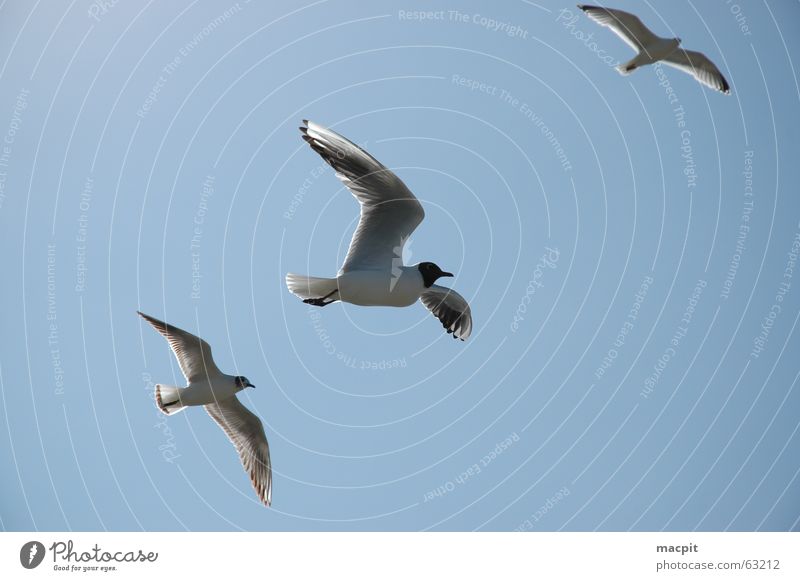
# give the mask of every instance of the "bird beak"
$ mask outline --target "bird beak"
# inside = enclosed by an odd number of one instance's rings
[[[250,387],[255,388],[256,386],[248,382],[247,386],[245,387]]]
[[[439,275],[442,277],[453,277],[454,275],[452,273],[448,272],[443,272]]]

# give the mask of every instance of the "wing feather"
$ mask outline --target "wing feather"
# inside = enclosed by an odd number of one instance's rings
[[[470,336],[473,326],[470,306],[464,298],[454,290],[439,286],[434,284],[421,295],[420,300],[431,313],[438,318],[448,333],[463,341]]]
[[[224,431],[238,452],[242,465],[250,477],[252,485],[261,501],[267,506],[271,506],[272,494],[272,474],[269,447],[261,420],[241,403],[234,395],[233,397],[204,406],[209,414]]]
[[[609,28],[632,48],[638,52],[645,49],[660,38],[647,28],[638,17],[625,11],[588,5],[578,5],[590,18],[599,24]]]
[[[713,62],[701,52],[684,50],[679,48],[668,56],[662,59],[664,63],[692,75],[697,80],[704,85],[726,94],[730,94],[730,88],[728,82]]]
[[[361,148],[337,133],[310,121],[304,120],[304,126],[300,128],[305,140],[335,171],[337,176],[360,203],[360,220],[352,238],[347,256],[340,270],[340,274],[353,270],[388,270],[397,265],[396,259],[402,260],[402,249],[410,235],[424,218],[424,210],[416,197],[394,173]]]
[[[163,336],[167,339],[175,355],[183,374],[189,383],[217,375],[221,373],[213,361],[210,344],[197,336],[138,311],[137,313],[148,322]]]

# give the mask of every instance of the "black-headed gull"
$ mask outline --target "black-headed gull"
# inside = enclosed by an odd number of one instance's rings
[[[209,344],[195,335],[137,311],[139,315],[151,324],[169,343],[189,386],[183,388],[159,384],[155,385],[155,397],[158,408],[167,415],[175,414],[188,406],[202,406],[224,431],[236,448],[245,469],[260,500],[267,506],[271,506],[272,490],[272,476],[269,447],[261,421],[237,399],[236,394],[247,387],[254,387],[245,376],[233,376],[222,373],[215,365]]]
[[[637,16],[621,10],[580,4],[577,6],[596,22],[610,29],[637,52],[636,56],[628,62],[617,67],[621,74],[627,75],[637,68],[659,61],[692,75],[701,83],[711,88],[726,94],[730,93],[728,82],[713,62],[702,53],[679,48],[681,38],[661,38],[648,29]]]
[[[471,310],[466,300],[453,290],[434,284],[438,278],[453,276],[432,262],[423,262],[409,266],[402,265],[403,247],[411,234],[424,218],[424,211],[418,200],[398,177],[364,150],[337,133],[305,119],[300,129],[306,142],[335,170],[336,174],[360,203],[360,221],[352,238],[347,256],[336,278],[320,278],[290,273],[286,275],[286,283],[290,291],[311,305],[324,306],[339,301],[365,306],[382,306],[405,307],[419,300],[440,320],[447,332],[462,340],[468,338],[472,329]]]

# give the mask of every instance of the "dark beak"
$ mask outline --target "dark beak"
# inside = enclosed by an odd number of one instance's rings
[[[454,275],[452,273],[448,272],[441,272],[440,276],[443,277],[453,277]]]
[[[250,387],[255,388],[256,386],[248,382],[246,386],[246,387]]]

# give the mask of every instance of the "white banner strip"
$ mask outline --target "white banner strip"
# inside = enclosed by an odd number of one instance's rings
[[[82,579],[146,580],[233,577],[265,579],[384,580],[469,579],[641,579],[800,579],[800,536],[796,533],[92,533],[37,532],[0,534],[0,580],[67,578]]]

